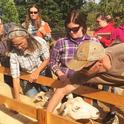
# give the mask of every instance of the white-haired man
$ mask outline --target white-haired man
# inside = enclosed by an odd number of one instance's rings
[[[99,42],[93,41],[85,41],[79,46],[76,52],[75,56],[72,60],[67,63],[67,66],[71,69],[77,71],[70,80],[70,82],[66,84],[62,87],[57,89],[56,90],[53,96],[49,102],[47,109],[48,111],[52,112],[56,106],[62,99],[65,95],[71,92],[76,89],[79,85],[75,85],[76,83],[83,84],[83,82],[87,83],[104,84],[116,86],[123,86],[124,84],[124,69],[121,67],[124,67],[124,43],[117,44],[112,46],[105,49]],[[104,120],[103,121],[104,124],[108,122],[110,119],[110,118],[107,120],[108,119]],[[112,116],[115,115],[115,113],[109,113],[111,118]]]

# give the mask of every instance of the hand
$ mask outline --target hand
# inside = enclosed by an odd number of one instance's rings
[[[101,40],[103,38],[101,36],[97,36],[97,39]]]
[[[39,75],[39,73],[35,71],[33,73],[29,75],[29,81],[30,83],[35,82],[36,82],[37,79]]]
[[[68,79],[66,75],[62,75],[60,76],[59,77],[60,81],[66,84],[70,82],[69,77]]]
[[[58,70],[57,74],[61,82],[65,83],[66,84],[70,82],[69,78],[67,78],[67,77],[63,72],[59,71]]]

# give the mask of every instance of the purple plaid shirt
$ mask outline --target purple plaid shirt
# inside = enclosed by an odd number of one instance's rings
[[[84,40],[88,40],[91,38],[87,35],[86,35],[82,38],[81,38],[74,40],[67,38],[67,37],[59,39],[53,48],[52,51],[50,59],[50,66],[53,72],[56,73],[56,71],[60,70],[68,76],[66,77],[69,77],[73,75],[74,71],[69,69],[66,65],[66,62],[72,59],[73,58],[77,48],[81,42],[82,43]]]

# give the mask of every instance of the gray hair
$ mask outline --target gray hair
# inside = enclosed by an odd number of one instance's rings
[[[8,39],[10,39],[10,40],[16,37],[25,37],[29,35],[27,31],[24,29],[18,26],[14,26],[11,28],[10,29],[8,33]]]

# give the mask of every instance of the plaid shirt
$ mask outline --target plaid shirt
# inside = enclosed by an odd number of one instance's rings
[[[30,23],[28,28],[28,32],[33,35],[35,35],[35,34],[38,30],[35,26]]]
[[[36,36],[35,39],[39,41],[39,42],[42,46],[42,49],[36,49],[33,53],[27,54],[25,55],[19,52],[18,50],[14,49],[10,54],[10,64],[11,74],[13,78],[16,78],[20,76],[20,69],[25,72],[31,73],[40,66],[41,62],[42,64],[41,58],[41,56],[44,60],[49,58],[49,48],[46,42],[46,41],[41,38]]]
[[[74,71],[69,69],[66,65],[66,62],[72,59],[73,58],[77,48],[81,42],[82,43],[84,40],[88,40],[91,38],[87,35],[86,35],[82,38],[80,38],[76,40],[72,40],[66,37],[66,38],[59,39],[53,48],[50,59],[50,65],[51,69],[55,72],[54,73],[59,70],[60,70],[64,73],[69,77],[73,75]]]
[[[5,55],[6,51],[7,53],[8,51],[7,39],[5,38],[1,40],[0,43],[0,55]]]

